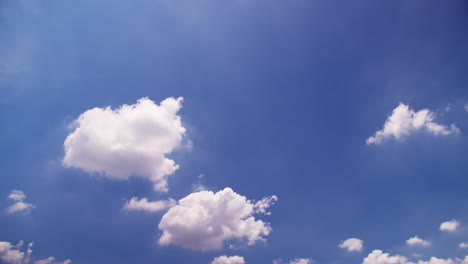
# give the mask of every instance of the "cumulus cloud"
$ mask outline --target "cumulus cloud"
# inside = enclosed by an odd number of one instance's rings
[[[32,248],[33,244],[32,242],[28,244],[28,247],[25,252],[20,251],[24,243],[21,241],[14,247],[10,242],[0,241],[0,259],[2,263],[9,264],[27,264],[31,263],[30,258],[31,260]],[[57,262],[54,257],[49,257],[49,258],[33,262],[36,264],[70,264],[72,260],[66,260],[62,262]]]
[[[433,122],[436,116],[437,115],[426,108],[416,112],[401,102],[393,111],[391,115],[386,119],[383,129],[376,132],[375,135],[367,139],[367,144],[380,144],[385,140],[391,138],[398,140],[410,135],[415,132],[420,131],[425,131],[434,135],[447,135],[459,133],[459,129],[453,124],[449,127]]]
[[[406,264],[408,259],[404,257],[399,255],[392,256],[387,253],[385,253],[381,250],[374,250],[363,260],[362,264]]]
[[[142,98],[132,105],[123,105],[114,110],[109,107],[105,108],[94,108],[86,111],[80,115],[78,119],[73,122],[74,131],[69,134],[64,143],[65,154],[62,163],[67,167],[73,167],[81,169],[87,172],[97,172],[111,179],[124,180],[131,176],[142,177],[148,179],[154,183],[155,190],[164,192],[168,190],[167,177],[172,174],[179,168],[175,161],[165,156],[180,146],[186,130],[182,125],[180,116],[176,113],[181,109],[182,97],[178,98],[167,98],[158,105],[148,98]]]
[[[456,258],[454,259],[449,258],[447,259],[440,259],[435,257],[431,257],[428,261],[419,260],[416,262],[411,262],[405,257],[398,255],[392,256],[387,253],[384,253],[380,250],[374,250],[363,260],[362,264],[468,264],[468,255],[463,259]]]
[[[212,264],[245,264],[245,261],[243,257],[239,256],[218,256],[220,257],[216,257],[211,263]]]
[[[340,244],[339,243],[339,247],[347,250],[348,251],[362,251],[363,245],[363,241],[357,238],[350,238],[348,239],[347,239]]]
[[[71,263],[71,259],[70,261],[69,259],[62,262],[57,262],[54,257],[48,257],[48,258],[41,260],[35,262],[35,264],[69,264]]]
[[[459,244],[459,248],[468,248],[468,243],[466,242],[462,242]]]
[[[175,201],[171,199],[166,201],[154,201],[150,202],[147,198],[143,198],[140,200],[137,199],[137,197],[134,197],[125,203],[123,207],[124,210],[133,211],[137,211],[156,212],[164,210],[171,207],[175,205]]]
[[[14,202],[14,203],[5,209],[6,213],[10,214],[22,212],[25,213],[31,212],[29,211],[35,207],[30,203],[24,202],[26,196],[23,191],[17,190],[12,190],[8,197],[8,199]]]
[[[288,264],[308,264],[312,263],[312,259],[308,258],[296,258],[288,262],[286,263]],[[275,259],[277,260],[273,260],[273,264],[285,264],[285,262],[281,259]]]
[[[422,239],[417,236],[415,236],[410,238],[405,242],[409,245],[415,245],[426,246],[430,246],[431,244],[431,242],[427,241]]]
[[[271,212],[267,212],[266,210],[273,205],[278,200],[277,196],[273,195],[274,196],[265,197],[259,201],[255,203],[254,208],[254,213],[261,213],[267,215],[271,215]]]
[[[234,239],[245,239],[250,246],[258,241],[264,241],[266,236],[271,232],[271,228],[269,224],[255,218],[255,205],[245,197],[236,193],[230,188],[226,188],[216,193],[208,191],[195,192],[180,200],[177,205],[169,209],[167,213],[163,216],[158,226],[163,232],[158,241],[160,245],[167,245],[171,244],[195,250],[210,250],[222,248],[224,241]]]
[[[29,247],[26,252],[21,252],[19,248],[23,245],[22,241],[17,245],[19,246],[15,246],[8,242],[2,241],[0,241],[0,258],[4,263],[11,264],[21,264],[29,262],[29,257],[32,252]]]
[[[442,222],[440,225],[440,230],[443,231],[456,231],[459,226],[460,226],[460,222],[458,222],[458,221],[454,219],[450,221]]]

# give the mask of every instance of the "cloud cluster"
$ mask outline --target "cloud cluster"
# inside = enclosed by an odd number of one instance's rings
[[[114,179],[124,180],[131,176],[142,177],[152,181],[156,190],[164,192],[168,190],[167,181],[167,176],[172,174],[179,168],[174,160],[167,158],[166,155],[173,152],[175,148],[179,147],[186,130],[182,125],[180,116],[176,113],[181,109],[182,98],[176,99],[171,97],[164,100],[158,105],[148,98],[142,98],[132,105],[123,105],[113,111],[110,107],[104,108],[94,108],[86,111],[80,115],[78,119],[73,122],[74,131],[69,134],[64,143],[64,153],[63,164],[67,167],[73,167],[81,169],[87,172],[97,172],[109,178]]]
[[[393,256],[380,250],[374,250],[363,260],[362,264],[468,264],[468,255],[463,259],[456,258],[454,259],[449,258],[447,259],[440,259],[435,257],[431,257],[428,261],[419,260],[416,262],[407,261],[409,260],[406,257],[398,255]]]
[[[357,238],[351,238],[347,239],[340,244],[339,243],[339,247],[345,249],[350,252],[353,251],[362,251],[363,245],[363,241]]]
[[[426,108],[416,112],[401,102],[393,111],[391,116],[389,116],[385,122],[383,129],[376,132],[375,135],[367,139],[367,144],[381,144],[385,139],[394,138],[399,140],[412,134],[418,131],[425,131],[434,135],[447,135],[459,133],[459,129],[453,124],[449,127],[433,122],[436,116],[437,115]]]
[[[17,190],[12,190],[8,197],[8,199],[14,202],[13,204],[5,209],[6,213],[10,214],[22,212],[22,213],[26,213],[31,212],[29,211],[35,207],[30,203],[25,202],[23,201],[27,198],[23,191]]]
[[[266,236],[270,233],[271,229],[268,223],[255,219],[255,205],[245,197],[236,193],[230,188],[226,188],[216,193],[208,191],[195,192],[180,200],[177,205],[169,209],[167,213],[163,216],[158,226],[163,232],[159,240],[159,245],[167,245],[171,244],[195,250],[210,250],[222,248],[224,241],[232,239],[246,239],[249,245],[251,245],[258,241],[264,241]]]
[[[211,263],[212,264],[245,264],[245,261],[243,257],[239,256],[218,256],[220,257],[216,257]]]
[[[419,236],[415,236],[413,237],[412,237],[405,241],[409,245],[415,246],[414,245],[426,246],[430,246],[431,244],[431,242],[425,240],[418,237]]]
[[[21,240],[17,245],[13,245],[9,242],[4,241],[0,241],[0,259],[2,263],[9,264],[27,264],[31,263],[31,259],[32,249],[33,243],[32,242],[28,244],[28,247],[24,253],[20,250],[24,243]],[[36,261],[33,263],[38,264],[70,264],[72,260],[66,260],[62,262],[57,262],[54,257],[50,257],[45,259]]]
[[[458,222],[458,221],[454,219],[450,221],[442,222],[440,225],[440,230],[443,231],[447,231],[451,232],[456,231],[459,226],[460,226],[460,222]]]
[[[176,203],[175,201],[171,199],[166,201],[154,201],[150,202],[147,198],[143,198],[139,200],[138,201],[137,197],[133,197],[128,201],[124,203],[123,209],[129,211],[137,211],[156,212],[164,210],[171,207],[175,205]]]

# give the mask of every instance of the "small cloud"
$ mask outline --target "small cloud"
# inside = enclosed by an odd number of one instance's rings
[[[415,236],[410,238],[405,242],[409,245],[412,245],[429,246],[431,245],[431,242],[427,241],[422,239],[417,236]]]
[[[468,111],[468,104],[467,102],[464,106],[464,109],[467,113]]]
[[[340,244],[339,243],[339,247],[345,249],[350,252],[353,251],[362,251],[363,245],[363,241],[357,238],[351,238],[347,239]]]
[[[468,243],[466,242],[462,242],[459,244],[459,248],[468,248]]]
[[[30,203],[24,202],[24,199],[26,199],[26,196],[23,191],[17,190],[12,190],[8,197],[8,199],[14,201],[15,203],[5,209],[5,212],[8,214],[18,213],[21,212],[25,213],[29,213],[34,207],[35,206]]]
[[[296,258],[286,263],[281,259],[277,259],[273,260],[272,264],[308,264],[312,263],[313,260],[309,258]]]
[[[265,210],[275,204],[275,203],[278,199],[278,197],[274,195],[271,196],[265,197],[261,200],[255,203],[254,208],[254,213],[259,213],[267,215],[271,215],[271,212],[268,212]]]
[[[154,201],[150,202],[147,198],[143,198],[139,201],[137,197],[133,197],[128,201],[124,203],[123,209],[129,211],[137,211],[156,212],[161,211],[176,205],[176,202],[172,199],[170,199],[166,201]]]
[[[370,137],[366,140],[366,144],[380,144],[385,140],[391,138],[398,140],[400,140],[418,131],[425,131],[433,135],[447,135],[459,133],[459,128],[453,124],[449,127],[434,122],[436,114],[427,109],[423,109],[416,112],[401,102],[393,111],[391,115],[387,119],[382,130],[377,131],[374,136]]]
[[[458,220],[452,219],[454,220],[444,222],[440,224],[440,230],[443,231],[447,231],[451,232],[457,230],[460,225],[460,222],[456,221]]]
[[[211,263],[212,264],[245,264],[245,261],[243,257],[239,256],[227,256],[223,255],[225,256],[220,256],[215,258]]]

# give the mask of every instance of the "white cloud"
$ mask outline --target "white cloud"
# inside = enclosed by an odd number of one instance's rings
[[[224,241],[234,239],[246,239],[249,245],[251,245],[258,241],[264,241],[266,236],[270,233],[271,229],[269,224],[255,218],[254,204],[243,196],[236,193],[230,188],[226,188],[216,193],[208,191],[195,192],[182,199],[163,216],[159,224],[159,229],[163,231],[159,241],[159,245],[167,245],[171,244],[196,250],[210,250],[222,248]]]
[[[437,115],[426,108],[416,112],[401,102],[393,111],[391,116],[388,117],[382,130],[377,131],[374,136],[368,138],[366,142],[369,144],[381,144],[384,140],[392,137],[398,140],[410,135],[415,132],[424,130],[429,133],[435,135],[446,135],[459,133],[459,129],[453,124],[449,127],[433,122],[436,116]]]
[[[2,263],[9,264],[29,264],[32,252],[32,248],[33,244],[32,242],[28,244],[28,247],[24,253],[20,250],[24,243],[21,241],[14,247],[10,242],[0,241],[0,259]],[[57,262],[54,257],[50,257],[46,259],[40,260],[33,262],[36,264],[70,264],[72,260],[66,260],[62,262]]]
[[[383,251],[379,250],[374,250],[363,260],[362,264],[406,264],[408,260],[404,257],[399,255],[392,256],[387,253],[383,253]]]
[[[405,242],[409,245],[413,245],[430,246],[431,244],[431,242],[427,241],[422,239],[417,236],[415,236],[410,238]]]
[[[342,242],[339,246],[341,248],[347,249],[347,251],[362,251],[363,245],[363,241],[357,238],[349,238]]]
[[[147,198],[143,198],[140,200],[137,199],[137,197],[134,197],[125,203],[123,207],[124,210],[133,211],[137,211],[156,212],[161,211],[165,209],[169,208],[175,205],[175,201],[171,199],[166,201],[155,201],[149,202]]]
[[[466,242],[462,242],[459,244],[459,248],[468,248],[468,243]]]
[[[308,258],[297,258],[289,262],[291,264],[307,264],[312,263],[312,260]]]
[[[312,263],[312,259],[308,258],[296,258],[287,263],[288,264],[308,264]],[[281,259],[275,259],[274,261],[273,259],[273,264],[284,264],[285,262]]]
[[[440,224],[440,230],[443,231],[456,231],[460,224],[461,223],[454,219],[453,220],[444,222]]]
[[[123,105],[113,111],[110,107],[104,108],[93,108],[83,113],[73,123],[75,130],[68,135],[64,143],[65,155],[63,161],[64,166],[79,168],[88,172],[97,172],[109,178],[114,179],[124,180],[131,176],[147,178],[153,182],[156,190],[161,191],[167,191],[167,177],[175,172],[179,168],[174,160],[167,158],[166,154],[173,152],[175,148],[180,147],[182,139],[186,131],[181,122],[181,118],[177,114],[181,107],[182,98],[167,98],[158,105],[148,98],[142,98],[132,105]]]
[[[273,205],[278,200],[277,196],[273,195],[272,196],[266,197],[255,203],[254,208],[254,213],[259,213],[267,215],[271,215],[271,212],[267,212],[266,209],[267,209]]]
[[[49,257],[49,258],[41,260],[35,262],[35,264],[69,264],[71,263],[71,259],[70,261],[69,259],[62,262],[56,262],[54,257]]]
[[[23,191],[17,190],[12,190],[8,197],[8,199],[9,199],[15,202],[15,203],[5,209],[6,213],[11,214],[21,212],[26,213],[31,212],[29,211],[35,207],[30,203],[24,202],[24,200],[26,196]]]
[[[468,256],[465,256],[465,259],[461,259],[457,258],[453,259],[450,258],[446,259],[440,259],[435,257],[431,257],[428,261],[419,260],[415,262],[408,261],[405,257],[399,255],[391,256],[387,253],[384,253],[380,250],[375,250],[367,256],[363,261],[362,264],[468,264]]]
[[[24,252],[21,252],[18,247],[12,245],[11,243],[3,241],[0,241],[0,258],[4,263],[11,264],[23,264],[26,259],[27,261],[29,257],[27,253],[31,251]],[[17,245],[21,246],[23,242],[21,242]]]
[[[245,264],[245,261],[243,257],[239,256],[218,256],[220,257],[216,257],[211,263],[212,264]]]
[[[15,201],[21,201],[25,199],[26,197],[26,196],[23,191],[19,190],[12,190],[8,197],[8,199]]]

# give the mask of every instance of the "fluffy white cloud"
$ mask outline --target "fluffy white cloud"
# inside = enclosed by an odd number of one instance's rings
[[[156,212],[161,211],[165,209],[169,208],[175,205],[176,203],[175,201],[171,199],[167,201],[154,201],[150,202],[147,198],[143,198],[140,200],[137,199],[137,197],[134,197],[125,203],[123,207],[124,210],[133,211],[137,211]]]
[[[312,263],[312,260],[309,258],[297,258],[289,262],[291,264],[307,264]]]
[[[350,252],[353,251],[362,251],[363,245],[363,241],[357,238],[351,238],[347,239],[340,244],[339,245],[340,248],[343,248]]]
[[[35,207],[30,203],[25,202],[23,201],[26,197],[26,196],[23,191],[17,190],[12,190],[8,197],[11,200],[15,203],[5,209],[6,213],[11,214],[21,212],[26,213],[31,212],[29,211]]]
[[[266,210],[273,205],[278,200],[277,196],[273,195],[274,196],[265,197],[259,201],[255,203],[254,208],[254,213],[260,213],[268,215],[271,215],[271,212],[267,212]]]
[[[8,199],[15,201],[21,201],[25,199],[26,197],[26,196],[23,191],[19,190],[12,190],[8,197]]]
[[[11,264],[21,264],[25,263],[24,261],[29,259],[28,250],[26,253],[19,250],[19,249],[22,244],[22,240],[18,245],[18,247],[11,244],[11,243],[3,241],[0,241],[0,258],[4,263]]]
[[[468,255],[463,259],[459,259],[457,258],[453,259],[447,258],[449,259],[440,259],[435,257],[431,257],[428,261],[419,260],[415,262],[408,261],[405,257],[399,255],[391,256],[387,253],[384,253],[380,250],[375,250],[367,256],[363,261],[362,264],[468,264]]]
[[[33,244],[32,242],[28,244],[28,249],[24,252],[20,250],[24,243],[21,241],[15,246],[8,242],[0,241],[0,259],[2,263],[9,264],[29,264],[32,252],[32,248]],[[72,260],[66,260],[62,262],[57,262],[54,257],[50,257],[42,260],[35,261],[34,264],[70,264]]]
[[[430,246],[431,244],[431,242],[427,241],[422,239],[417,236],[415,236],[410,238],[405,242],[409,245],[413,245]]]
[[[288,264],[308,264],[312,263],[312,259],[308,258],[296,258],[287,263]],[[275,259],[277,260],[273,260],[273,264],[284,264],[285,262],[281,259]]]
[[[216,257],[211,263],[212,264],[245,264],[245,261],[243,257],[239,256],[218,256],[220,257]]]
[[[74,131],[68,135],[64,143],[65,156],[62,163],[67,167],[76,167],[88,172],[97,172],[109,178],[124,180],[131,176],[147,178],[153,182],[156,190],[161,191],[167,191],[167,176],[172,174],[179,168],[174,160],[167,158],[166,154],[172,153],[175,148],[179,147],[186,130],[182,125],[181,118],[177,114],[181,107],[182,98],[167,98],[158,105],[148,98],[142,98],[132,105],[123,105],[113,111],[110,107],[104,108],[93,108],[83,113],[73,122]]]
[[[406,264],[408,259],[404,257],[399,255],[392,256],[387,253],[383,253],[383,251],[379,250],[374,250],[363,260],[362,264]]]
[[[224,241],[232,239],[247,239],[249,246],[258,241],[264,241],[266,236],[270,233],[271,229],[270,225],[260,220],[255,219],[255,205],[245,197],[236,193],[230,188],[226,188],[216,193],[209,191],[194,192],[182,199],[163,216],[159,224],[159,229],[163,231],[159,241],[159,245],[167,245],[171,244],[196,250],[210,250],[222,248]]]
[[[62,262],[57,262],[54,257],[51,257],[41,260],[35,262],[35,264],[69,264],[71,263],[71,259],[70,261],[69,259]]]
[[[385,139],[392,138],[399,140],[417,131],[424,130],[434,135],[447,135],[457,133],[459,133],[459,129],[453,124],[449,127],[433,122],[436,116],[437,115],[426,108],[416,112],[401,102],[393,111],[391,116],[389,116],[384,125],[383,129],[376,132],[375,135],[367,139],[367,144],[377,144],[382,143]]]
[[[466,242],[462,242],[459,244],[459,248],[468,248],[468,243]]]
[[[454,219],[453,220],[444,222],[440,224],[440,230],[443,231],[456,231],[460,224],[461,223]]]

